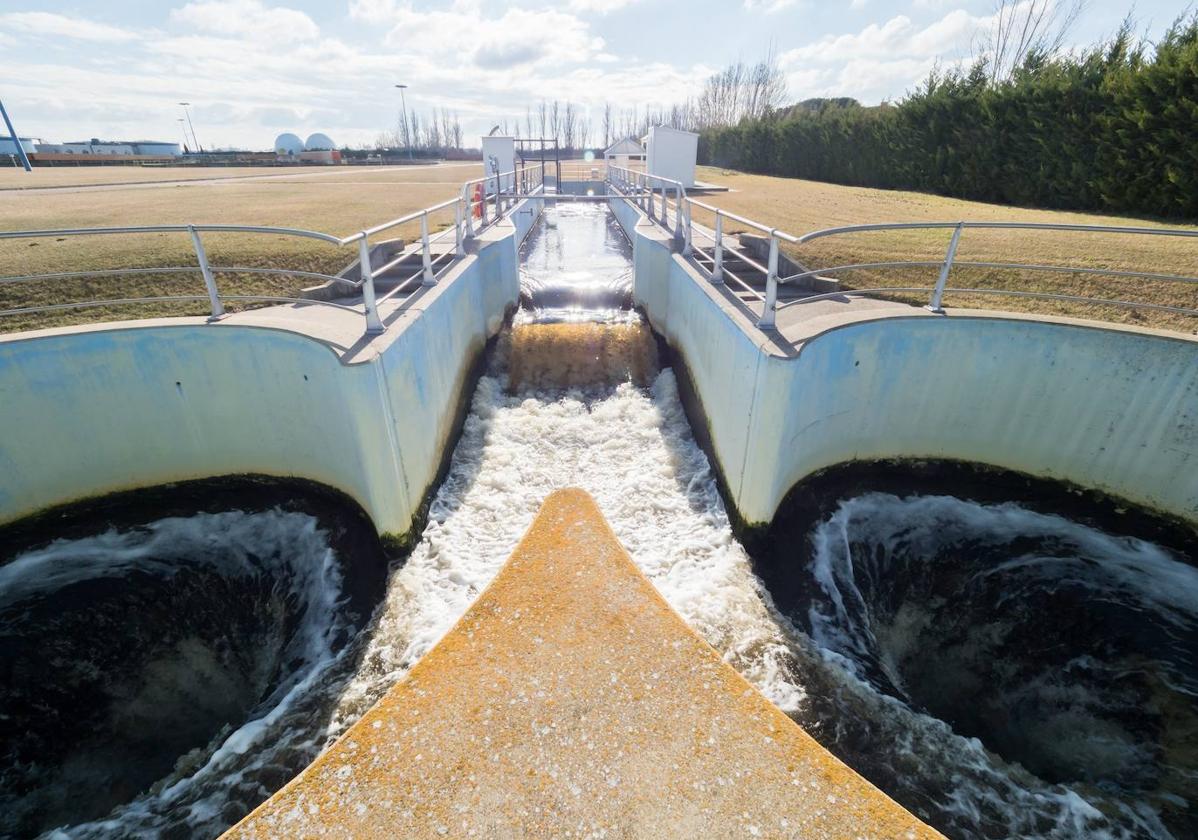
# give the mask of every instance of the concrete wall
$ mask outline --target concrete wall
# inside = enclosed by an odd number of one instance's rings
[[[832,328],[805,342],[790,359],[768,352],[764,335],[721,309],[707,282],[676,254],[655,228],[637,223],[638,212],[613,202],[617,216],[634,237],[635,297],[655,327],[684,358],[706,416],[713,451],[739,513],[749,523],[769,522],[789,488],[816,470],[852,459],[919,457],[953,458],[994,465],[1094,488],[1198,522],[1198,340],[1098,325],[1011,317],[956,314],[946,318],[882,317]]]
[[[468,258],[388,327],[388,331],[347,363],[336,349],[295,329],[255,326],[246,320],[206,325],[191,319],[166,319],[33,334],[0,341],[0,523],[53,505],[99,494],[187,479],[247,473],[303,477],[338,488],[360,502],[382,533],[406,533],[444,458],[472,365],[518,298],[517,237],[526,234],[534,219],[515,215],[481,236],[478,254]]]

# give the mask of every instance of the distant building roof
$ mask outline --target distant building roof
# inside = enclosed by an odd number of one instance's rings
[[[604,151],[605,156],[624,155],[641,155],[645,154],[645,150],[643,146],[634,139],[630,137],[626,137],[616,141]]]

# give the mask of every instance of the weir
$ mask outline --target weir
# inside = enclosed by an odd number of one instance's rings
[[[33,836],[60,825],[68,837],[147,833],[370,836],[639,835],[860,836],[1189,836],[1193,815],[1198,578],[1195,572],[1198,344],[1184,336],[1059,319],[943,309],[939,313],[779,280],[781,233],[764,228],[764,252],[735,240],[731,215],[704,229],[681,185],[614,168],[602,179],[545,186],[525,172],[483,181],[481,201],[465,196],[442,240],[364,252],[351,298],[226,314],[55,330],[0,338],[0,460],[10,467],[0,479],[0,610],[23,690],[2,700],[17,727],[38,707],[100,737],[62,740],[32,728],[4,758],[6,832]],[[138,777],[120,755],[136,730],[187,714],[196,726],[138,760]],[[114,619],[140,600],[161,601],[182,614],[177,637]],[[78,643],[89,623],[113,656],[97,679]],[[29,654],[50,640],[79,668],[49,676]],[[64,806],[62,790],[100,778],[105,789]],[[227,707],[203,702],[225,680]],[[70,692],[98,697],[88,718]],[[39,699],[38,678],[64,686]],[[66,604],[74,625],[51,619]]]

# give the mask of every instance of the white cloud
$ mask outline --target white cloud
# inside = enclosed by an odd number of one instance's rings
[[[492,71],[534,65],[577,65],[593,60],[603,52],[604,40],[593,35],[586,21],[572,14],[552,9],[533,10],[510,6],[498,17],[484,17],[477,3],[470,0],[459,0],[446,9],[418,11],[410,5],[397,6],[390,0],[355,0],[350,12],[372,22],[391,24],[384,42],[410,55],[436,57],[440,62],[468,60],[481,70]]]
[[[642,0],[569,0],[567,6],[570,11],[578,13],[606,14],[626,8]]]
[[[100,42],[118,42],[132,40],[138,37],[135,32],[80,18],[45,12],[14,12],[0,15],[0,27],[4,27],[16,32],[26,33],[31,35]]]
[[[177,23],[190,26],[202,31],[225,35],[291,41],[306,40],[318,37],[321,31],[314,21],[304,12],[284,7],[268,7],[257,0],[197,0],[171,11],[171,19]]]
[[[744,0],[744,8],[751,11],[759,10],[767,14],[772,14],[796,6],[797,0]]]
[[[932,58],[946,54],[967,44],[968,40],[988,19],[973,16],[958,8],[926,27],[919,27],[905,15],[896,16],[880,25],[871,23],[858,33],[824,37],[810,44],[783,52],[781,59],[785,66],[809,62],[840,63],[849,60],[867,58],[879,60],[905,58]]]

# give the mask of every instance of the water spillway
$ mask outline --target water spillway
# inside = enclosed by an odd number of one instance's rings
[[[61,604],[86,604],[70,633],[81,638],[89,615],[114,628],[131,606],[155,605],[103,641],[106,674],[127,674],[110,695],[106,745],[88,742],[86,714],[51,766],[30,766],[41,733],[31,728],[3,783],[12,833],[28,835],[62,826],[66,835],[214,836],[284,784],[306,762],[358,723],[475,604],[553,491],[574,486],[588,491],[638,569],[721,658],[843,760],[923,819],[954,837],[1183,837],[1191,835],[1194,628],[1191,557],[1179,541],[1114,520],[1096,521],[1078,506],[1046,509],[1018,489],[981,498],[963,485],[927,486],[916,481],[816,487],[808,514],[780,513],[766,540],[737,541],[711,463],[693,433],[704,424],[716,451],[738,450],[748,465],[726,481],[730,499],[753,499],[759,512],[791,473],[755,467],[852,451],[862,437],[837,422],[862,394],[892,393],[869,369],[892,354],[855,347],[814,355],[824,376],[788,391],[772,360],[758,359],[766,340],[736,343],[720,330],[701,331],[703,347],[668,347],[632,303],[642,267],[667,252],[633,251],[606,206],[548,202],[519,253],[519,306],[483,363],[461,430],[409,552],[382,576],[375,548],[356,549],[337,540],[352,527],[273,505],[172,511],[30,546],[0,571],[16,580],[3,631],[22,621],[26,640],[2,639],[28,663],[48,639],[63,663],[87,663],[96,651],[57,644]],[[451,434],[442,398],[467,381],[465,356],[500,324],[500,290],[479,271],[433,288],[378,341],[380,365],[327,372],[297,338],[279,354],[234,333],[286,396],[261,403],[345,409],[344,422],[327,425],[328,461],[299,461],[336,475],[370,473],[355,498],[396,533],[407,527]],[[59,791],[78,785],[72,754],[94,767],[135,729],[122,711],[144,709],[155,698],[153,726],[191,717],[132,767],[104,766],[105,789],[65,804]],[[794,400],[805,422],[793,430],[783,401],[708,400],[687,416],[677,376],[685,359],[698,379]],[[188,375],[163,375],[169,393],[203,412],[208,394]],[[671,342],[701,308],[673,284]],[[71,715],[80,692],[108,690],[64,669],[64,715]],[[465,269],[514,257],[510,235]],[[317,399],[305,388],[346,381],[345,399]],[[203,686],[238,685],[212,702],[194,700]],[[261,427],[295,432],[282,412]],[[27,679],[22,717],[40,701]],[[45,568],[76,570],[31,586]],[[409,338],[415,355],[385,355]],[[728,447],[728,417],[741,426]],[[286,446],[288,458],[319,449]],[[213,416],[230,417],[217,399]],[[183,626],[157,632],[178,616]]]

